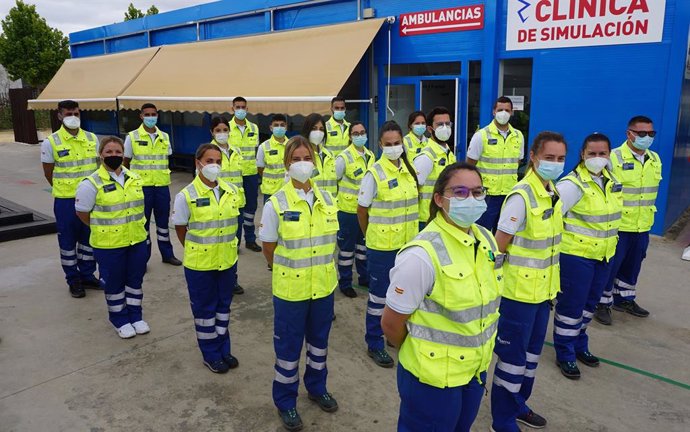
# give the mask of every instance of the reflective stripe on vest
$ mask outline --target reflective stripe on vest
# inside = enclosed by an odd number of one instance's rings
[[[456,162],[456,156],[449,150],[448,152],[432,139],[428,139],[427,146],[425,146],[418,157],[425,155],[432,161],[433,167],[425,181],[424,185],[420,186],[419,211],[419,221],[426,223],[430,216],[430,205],[434,187],[438,178],[445,167]]]
[[[350,143],[349,134],[349,123],[343,120],[344,130],[332,117],[325,123],[326,131],[326,135],[324,147],[333,153],[333,157],[337,156],[348,147]]]
[[[523,144],[523,137],[520,131],[510,126],[507,138],[503,138],[493,121],[479,132],[482,139],[482,152],[477,163],[477,167],[482,175],[483,183],[487,190],[489,195],[507,195],[517,182],[517,173],[520,155]]]
[[[130,162],[130,168],[140,175],[144,186],[166,186],[170,184],[169,155],[170,142],[168,134],[156,128],[156,139],[152,140],[150,134],[145,130],[143,124],[137,129],[128,133],[132,147],[132,159]]]
[[[354,145],[350,145],[339,156],[345,160],[345,170],[342,177],[338,183],[338,207],[340,211],[352,214],[356,214],[358,205],[357,203],[361,182],[366,172],[374,163],[374,155],[367,148],[362,156]]]
[[[263,194],[272,195],[278,191],[282,187],[285,182],[286,169],[284,163],[285,143],[278,143],[273,136],[260,145],[263,149],[264,161],[264,168],[262,176],[261,190]]]
[[[329,192],[333,197],[337,196],[338,190],[338,184],[335,163],[335,157],[330,150],[322,148],[320,152],[316,154],[315,169],[315,175],[312,176],[312,179],[319,188]]]
[[[62,126],[58,131],[48,136],[48,140],[52,148],[54,163],[52,193],[55,198],[74,198],[78,184],[97,169],[97,137],[92,133],[81,129],[76,137],[71,135]]]
[[[242,157],[241,167],[242,165],[242,176],[256,175],[258,172],[256,165],[256,153],[259,142],[259,133],[257,125],[247,120],[246,119],[244,132],[241,131],[234,118],[229,123],[230,131],[228,144],[233,147],[238,148]]]

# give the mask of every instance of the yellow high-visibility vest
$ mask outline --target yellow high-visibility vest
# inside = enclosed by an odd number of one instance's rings
[[[341,129],[341,124],[336,121],[332,116],[325,124],[326,130],[326,139],[324,144],[325,148],[331,151],[334,157],[339,155],[350,143],[349,132],[350,123],[343,119],[343,124],[345,127]]]
[[[315,149],[315,170],[312,179],[319,188],[329,192],[334,197],[336,197],[338,192],[338,183],[337,179],[334,154],[329,150],[321,146],[319,149]]]
[[[236,187],[241,197],[241,207],[245,206],[245,199],[242,174],[242,159],[241,152],[237,148],[228,146],[227,150],[217,143],[214,138],[211,143],[217,146],[221,149],[221,153],[222,157],[221,162],[221,171],[218,176],[218,178]]]
[[[169,153],[170,142],[168,134],[156,128],[156,138],[153,142],[143,124],[137,129],[128,133],[131,142],[133,155],[130,164],[130,170],[137,172],[140,176],[144,186],[168,186],[171,182],[169,164]]]
[[[445,167],[456,162],[456,158],[453,152],[449,150],[447,151],[432,139],[427,140],[427,146],[423,148],[421,152],[417,157],[425,155],[433,162],[433,169],[426,179],[425,183],[420,188],[419,211],[420,221],[426,223],[430,216],[430,206],[435,184],[438,178]]]
[[[242,132],[233,117],[229,123],[229,133],[228,144],[240,150],[242,158],[242,176],[256,175],[258,172],[256,165],[256,154],[259,142],[259,131],[257,125],[245,119],[245,125],[244,132]]]
[[[286,170],[284,162],[285,145],[287,142],[287,138],[282,142],[277,141],[272,134],[271,138],[263,142],[261,146],[264,156],[264,170],[262,176],[261,190],[263,194],[272,195],[278,191],[285,183]]]
[[[367,171],[375,162],[374,154],[369,150],[364,147],[364,155],[353,145],[351,145],[339,155],[345,160],[345,171],[342,178],[338,181],[338,210],[355,215],[357,211],[359,191],[362,179]]]
[[[522,132],[509,125],[509,135],[504,140],[493,120],[489,125],[483,128],[480,132],[483,144],[482,154],[477,162],[477,166],[482,176],[483,184],[487,189],[487,195],[507,195],[513,188],[517,182],[517,172],[524,139]]]
[[[52,195],[57,198],[74,198],[78,184],[97,169],[97,138],[95,134],[80,129],[76,136],[72,135],[62,126],[59,130],[47,137],[52,149],[54,162]]]
[[[409,132],[404,138],[403,141],[406,151],[406,153],[410,154],[412,159],[418,155],[427,145],[428,138],[423,135],[421,141],[413,132]]]

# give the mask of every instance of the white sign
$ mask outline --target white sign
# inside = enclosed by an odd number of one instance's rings
[[[518,50],[646,43],[661,42],[663,33],[666,0],[508,0],[508,12],[506,50]]]
[[[524,111],[525,101],[525,96],[517,95],[509,95],[511,96],[506,96],[512,101],[513,105],[513,110],[516,111]]]

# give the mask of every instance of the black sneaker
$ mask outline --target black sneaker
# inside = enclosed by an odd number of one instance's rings
[[[239,295],[244,294],[245,291],[244,290],[242,286],[237,283],[234,288],[233,290],[233,294],[235,295]]]
[[[99,280],[94,277],[93,278],[81,280],[81,284],[83,288],[102,290],[102,288]]]
[[[583,351],[585,352],[576,353],[576,355],[577,359],[587,366],[592,367],[597,367],[601,364],[600,363],[599,359],[588,351]]]
[[[163,263],[166,263],[175,266],[180,266],[183,264],[182,261],[173,256],[162,260]]]
[[[378,350],[371,350],[369,349],[367,353],[369,357],[371,357],[378,366],[385,368],[392,368],[394,365],[394,360],[390,356],[384,349]]]
[[[262,248],[255,242],[248,242],[245,244],[245,248],[249,249],[255,252],[261,252],[262,250]]]
[[[295,407],[285,411],[278,411],[282,422],[285,429],[289,431],[299,431],[303,428],[303,424],[301,418],[297,412]]]
[[[581,376],[580,370],[577,366],[576,362],[572,361],[573,362],[567,361],[562,361],[556,360],[556,363],[560,370],[563,375],[567,378],[573,380],[578,380]]]
[[[238,367],[239,363],[238,359],[231,354],[227,354],[229,355],[223,356],[223,361],[228,365],[229,369],[233,369]]]
[[[609,306],[598,304],[596,308],[593,316],[595,320],[601,324],[608,326],[612,325],[612,318],[611,309]]]
[[[355,298],[358,297],[358,296],[355,290],[351,287],[350,288],[346,288],[340,291],[347,297],[351,298]]]
[[[72,282],[69,286],[69,291],[72,297],[75,298],[82,298],[86,296],[85,291],[80,281],[76,282]]]
[[[222,374],[227,373],[230,368],[222,359],[220,360],[212,361],[208,361],[204,360],[203,363],[208,369],[214,373]]]
[[[309,399],[316,402],[323,411],[328,412],[334,412],[338,410],[338,406],[337,402],[330,393],[326,393],[320,396],[315,396],[311,394],[307,395]]]
[[[547,423],[546,419],[531,410],[527,414],[520,416],[518,416],[516,420],[521,423],[531,428],[537,429],[541,429],[545,427]]]
[[[628,313],[634,316],[641,317],[648,317],[650,312],[641,307],[633,300],[631,301],[624,301],[619,304],[614,304],[613,307],[614,310]]]

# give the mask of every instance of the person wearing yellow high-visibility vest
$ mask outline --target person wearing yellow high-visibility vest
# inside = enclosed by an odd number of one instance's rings
[[[326,380],[328,372],[326,361],[329,334],[334,313],[334,292],[337,282],[334,255],[338,222],[336,200],[330,193],[318,187],[312,177],[316,155],[312,146],[306,138],[297,136],[290,139],[285,147],[284,164],[291,179],[264,205],[259,235],[264,247],[264,254],[268,263],[272,268],[272,285],[274,312],[275,377],[273,383],[273,399],[285,428],[290,431],[300,430],[303,425],[296,408],[299,383],[299,362],[303,346],[306,341],[307,358],[304,381],[310,400],[314,400],[323,411],[332,412],[338,410],[338,404],[327,389]]]
[[[581,374],[576,362],[578,360],[588,367],[597,367],[600,360],[589,351],[587,328],[592,319],[594,311],[610,278],[612,259],[616,250],[618,229],[621,219],[622,185],[610,171],[610,140],[603,134],[595,133],[586,137],[580,155],[580,161],[575,170],[558,182],[557,189],[563,203],[564,227],[560,256],[561,272],[561,291],[558,295],[555,309],[553,338],[558,366],[565,377],[571,379],[579,379]]]
[[[402,156],[403,152],[403,136],[401,127],[394,121],[387,121],[381,128],[379,135],[379,145],[382,151],[382,156],[367,172],[361,182],[358,203],[357,214],[360,227],[365,236],[367,251],[367,268],[369,276],[369,296],[367,306],[365,340],[368,354],[379,367],[390,368],[394,366],[394,362],[385,349],[381,319],[386,300],[386,294],[389,284],[389,272],[394,265],[397,252],[419,232],[418,215],[419,207],[417,183],[414,170]]]
[[[367,171],[375,163],[375,156],[366,146],[368,138],[364,123],[355,121],[350,124],[350,137],[352,144],[336,157],[336,174],[338,181],[338,217],[340,229],[338,233],[338,257],[339,289],[346,297],[355,298],[357,294],[352,287],[353,274],[352,267],[356,265],[358,277],[358,284],[363,287],[369,287],[369,279],[367,270],[365,238],[357,220],[357,202],[362,179]]]
[[[524,157],[524,138],[522,132],[512,127],[508,122],[513,114],[513,104],[510,98],[504,96],[498,98],[494,104],[492,122],[475,133],[471,139],[467,152],[467,162],[477,166],[482,174],[488,195],[486,201],[488,206],[487,211],[477,223],[495,232],[499,218],[500,211],[506,196],[512,189],[517,182],[518,169],[519,163]]]
[[[271,133],[271,137],[260,145],[257,152],[256,162],[259,174],[261,178],[261,191],[264,196],[264,203],[285,184],[285,180],[286,172],[284,164],[284,153],[287,140],[286,134],[287,130],[287,117],[283,114],[274,114],[271,119],[270,127]]]
[[[346,112],[346,105],[344,97],[336,96],[331,101],[331,107],[332,115],[325,124],[326,132],[326,140],[324,146],[332,153],[334,157],[337,156],[348,147],[350,143],[349,130],[350,124],[345,120]]]
[[[176,196],[172,218],[178,238],[185,248],[184,259],[184,271],[188,289],[198,344],[202,354],[204,365],[213,373],[224,373],[240,364],[232,354],[230,337],[228,329],[233,290],[236,283],[238,251],[237,244],[237,219],[242,201],[241,192],[237,187],[218,178],[221,172],[222,156],[221,148],[213,144],[202,144],[196,151],[196,161],[197,177]]]
[[[414,111],[409,115],[407,124],[409,132],[404,138],[404,143],[405,153],[409,156],[409,160],[413,160],[423,149],[427,144],[427,138],[425,134],[427,131],[427,126],[426,115],[421,111]]]
[[[325,133],[325,128],[323,120],[320,114],[312,113],[305,118],[301,132],[301,136],[307,139],[312,144],[315,155],[315,167],[313,179],[318,187],[329,192],[335,197],[338,192],[338,182],[336,172],[335,155],[329,149],[325,147],[325,143],[328,138]]]
[[[429,222],[430,211],[430,205],[432,198],[434,186],[438,177],[445,167],[456,162],[453,145],[450,141],[452,130],[452,124],[449,111],[444,107],[434,107],[427,116],[428,131],[431,135],[422,151],[414,158],[413,163],[416,170],[420,193],[419,204],[420,230]]]
[[[530,409],[527,402],[532,392],[538,363],[547,330],[551,302],[557,295],[560,285],[559,261],[560,245],[563,229],[562,202],[553,183],[563,172],[567,148],[563,136],[553,132],[541,132],[535,139],[530,152],[530,164],[526,175],[509,193],[501,212],[496,238],[500,251],[506,253],[504,269],[505,284],[499,311],[500,315],[495,350],[498,359],[495,367],[491,396],[492,427],[494,432],[519,432],[517,421],[532,428],[544,428],[547,420]]]
[[[649,232],[653,224],[656,211],[655,203],[662,177],[662,163],[658,154],[650,149],[656,135],[652,120],[644,116],[635,116],[628,122],[627,139],[622,145],[611,152],[612,173],[623,185],[623,203],[622,218],[619,230],[619,239],[613,261],[611,276],[594,316],[597,321],[605,325],[612,325],[611,306],[615,310],[627,313],[637,317],[647,317],[650,313],[636,303],[636,286],[649,243]]]
[[[140,175],[144,185],[146,228],[148,233],[152,213],[155,218],[157,243],[163,262],[176,266],[182,265],[181,261],[175,257],[170,239],[168,218],[170,214],[170,195],[169,186],[171,182],[168,157],[172,154],[172,147],[168,134],[157,127],[158,114],[156,106],[151,103],[144,103],[141,108],[140,116],[142,123],[139,128],[128,133],[125,140],[124,166]],[[150,238],[147,242],[150,259],[151,245]]]
[[[217,145],[220,149],[222,155],[221,170],[218,176],[219,179],[235,186],[240,191],[240,207],[245,206],[245,198],[243,186],[242,167],[242,156],[240,150],[235,147],[231,147],[228,142],[229,134],[228,119],[222,116],[212,118],[210,126],[211,134],[213,138],[211,144]],[[233,294],[240,295],[244,293],[244,289],[239,283],[239,278],[236,278]],[[238,236],[241,234],[242,224],[241,214],[238,217]]]
[[[486,374],[492,357],[498,319],[498,310],[503,283],[502,269],[503,257],[491,232],[475,223],[487,208],[484,199],[486,195],[477,167],[464,163],[455,163],[444,168],[434,185],[430,221],[424,230],[402,248],[391,271],[391,279],[382,320],[382,327],[389,341],[400,347],[398,371],[398,389],[401,401],[398,422],[398,431],[408,432],[428,430],[455,432],[468,432],[477,415],[484,392]]]
[[[91,228],[90,240],[95,258],[98,263],[110,321],[121,338],[126,339],[150,332],[149,325],[143,320],[142,309],[143,292],[142,287],[148,252],[145,225],[143,179],[135,172],[129,170],[123,166],[124,145],[121,139],[113,136],[102,139],[100,147],[101,167],[80,183],[77,190],[74,210],[83,223]]]
[[[261,252],[261,248],[256,242],[255,224],[254,220],[257,206],[259,187],[259,177],[256,162],[256,155],[259,142],[259,133],[258,126],[246,119],[247,113],[247,100],[242,97],[235,97],[232,102],[234,115],[229,124],[229,145],[240,149],[242,157],[242,166],[243,186],[245,198],[245,204],[240,213],[242,223],[238,235],[238,244],[241,240],[242,234],[241,228],[244,228],[245,247],[255,252]]]
[[[58,117],[62,123],[62,127],[43,141],[41,147],[41,160],[45,178],[52,187],[52,194],[54,198],[54,212],[58,234],[58,241],[62,266],[71,296],[75,298],[81,298],[85,296],[84,288],[100,288],[100,282],[94,275],[96,267],[92,248],[89,243],[90,232],[88,227],[79,220],[74,211],[76,190],[81,181],[93,172],[97,167],[97,140],[96,135],[80,128],[80,111],[77,101],[65,100],[58,103]]]

